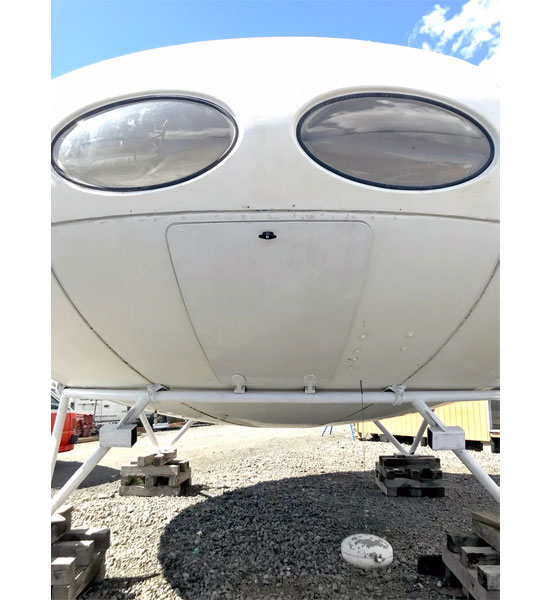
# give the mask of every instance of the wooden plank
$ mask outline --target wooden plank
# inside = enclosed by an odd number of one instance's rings
[[[382,482],[377,478],[375,478],[375,482],[385,495],[391,497],[396,497],[397,495],[397,489],[399,488],[389,488],[385,486],[383,482]]]
[[[424,468],[413,469],[404,467],[400,468],[390,468],[380,465],[380,463],[376,463],[376,471],[382,474],[387,479],[393,479],[398,477],[402,477],[414,480],[427,479],[431,480],[442,479],[442,472],[440,469]]]
[[[476,522],[485,524],[490,526],[500,531],[500,516],[494,513],[488,512],[472,512],[472,522]]]
[[[447,540],[447,548],[453,552],[460,553],[461,547],[466,546],[485,546],[484,541],[474,534],[466,534],[458,533],[460,534],[450,533],[446,532]]]
[[[168,465],[172,466],[173,465],[178,465],[180,471],[184,471],[189,468],[189,461],[188,461],[176,459],[169,462]]]
[[[155,457],[157,453],[151,453],[151,454],[139,456],[137,459],[137,466],[142,467],[150,465],[152,465]]]
[[[191,469],[187,469],[186,471],[181,472],[175,477],[169,479],[168,484],[171,487],[181,486],[185,482],[191,478]]]
[[[156,476],[149,475],[145,477],[145,479],[144,483],[145,487],[150,488],[154,487],[157,483],[158,479]]]
[[[462,589],[462,586],[457,588],[448,586],[444,586],[439,589],[442,595],[460,598],[463,598],[464,596]]]
[[[407,487],[414,488],[444,488],[440,480],[415,480],[401,477],[392,479],[385,479],[383,476],[378,478],[386,487],[407,488]]]
[[[94,575],[92,579],[92,583],[100,583],[104,581],[105,580],[106,572],[106,568],[105,561],[104,559],[101,563],[99,568],[95,575]]]
[[[91,582],[101,569],[104,564],[105,558],[105,553],[101,552],[96,554],[92,562],[77,573],[74,582],[68,585],[53,585],[51,588],[51,596],[52,600],[74,600]]]
[[[482,586],[488,590],[500,590],[500,565],[479,565],[477,568],[477,572],[478,580]]]
[[[420,480],[421,476],[421,469],[417,468],[409,468],[411,469],[407,469],[408,478],[415,480]]]
[[[51,543],[54,543],[62,537],[70,528],[70,524],[68,520],[63,516],[58,514],[54,514],[51,518]]]
[[[179,464],[171,465],[170,463],[165,465],[157,466],[151,465],[142,467],[136,466],[122,466],[120,471],[121,477],[133,477],[138,476],[143,477],[152,475],[153,476],[164,476],[166,477],[177,476],[182,469]]]
[[[104,527],[92,527],[87,529],[88,530],[86,535],[94,541],[96,550],[102,552],[106,551],[110,546],[110,528]]]
[[[175,459],[177,454],[177,450],[171,450],[154,455],[153,463],[155,466],[159,466],[164,465],[169,462]]]
[[[481,538],[487,543],[500,552],[500,530],[494,528],[490,526],[480,522],[474,521],[472,525],[472,531],[476,534]]]
[[[84,527],[82,528],[76,528],[72,529],[63,537],[62,541],[76,541],[93,540],[95,544],[95,551],[106,551],[110,546],[110,529],[106,527],[96,527],[92,528]]]
[[[445,488],[440,486],[436,487],[413,487],[409,485],[400,487],[387,487],[385,483],[376,478],[375,482],[384,493],[386,496],[395,497],[444,497],[445,493]]]
[[[406,477],[408,473],[406,469],[387,469],[381,466],[377,462],[376,467],[376,473],[382,475],[384,478],[389,480],[398,477]]]
[[[76,566],[84,566],[89,564],[93,561],[95,554],[95,544],[93,540],[84,540],[80,541],[59,541],[51,546],[51,554],[52,558],[59,557],[76,557]]]
[[[66,505],[62,505],[51,517],[51,543],[53,544],[59,539],[70,529],[71,525],[73,506],[68,504]]]
[[[431,468],[440,469],[440,459],[433,456],[393,456],[383,455],[379,457],[379,465],[385,468],[401,468],[405,467],[410,468]]]
[[[181,488],[166,486],[144,487],[146,486],[121,486],[118,493],[122,496],[138,496],[142,497],[165,496],[177,496],[182,495]]]
[[[472,568],[479,564],[490,565],[496,565],[500,564],[500,553],[493,548],[488,546],[461,546],[460,559],[463,565],[468,568]]]
[[[441,479],[443,478],[443,474],[441,469],[433,469],[425,468],[421,470],[421,479],[435,479],[433,480]]]
[[[67,523],[67,519],[63,516],[58,514],[54,514],[52,515],[51,516],[51,523],[52,525],[57,524],[61,524],[66,525]]]
[[[57,510],[55,514],[58,514],[62,516],[69,521],[69,524],[71,522],[73,510],[74,509],[72,505],[66,504],[64,505],[63,505]]]
[[[74,581],[76,572],[76,557],[56,557],[51,562],[51,581],[52,585],[69,585]]]
[[[477,578],[477,571],[474,569],[467,569],[460,561],[460,555],[452,552],[447,548],[443,548],[442,555],[443,562],[466,589],[476,600],[500,600],[500,595],[499,591],[493,590],[487,590],[481,586]]]
[[[93,436],[83,437],[79,437],[77,441],[75,442],[76,444],[81,443],[85,443],[99,440],[99,435],[95,435]]]

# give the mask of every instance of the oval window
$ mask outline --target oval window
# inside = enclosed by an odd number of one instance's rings
[[[457,110],[433,101],[402,95],[377,93],[352,95],[329,100],[309,110],[299,121],[297,132],[298,141],[307,154],[318,163],[332,172],[355,181],[383,188],[421,190],[451,186],[476,177],[492,162],[495,147],[487,132],[471,118]]]
[[[175,184],[196,176],[211,168],[223,159],[234,145],[238,129],[232,117],[221,108],[202,100],[177,97],[156,97],[125,101],[110,105],[83,115],[63,129],[55,138],[52,145],[52,165],[60,175],[78,184],[98,189],[122,191],[150,189]]]

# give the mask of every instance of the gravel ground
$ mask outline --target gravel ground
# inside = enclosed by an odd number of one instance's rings
[[[440,456],[446,490],[445,498],[393,498],[384,496],[374,482],[374,465],[378,456],[395,452],[390,443],[352,441],[349,426],[334,427],[333,434],[321,437],[322,429],[259,429],[219,425],[191,428],[178,444],[178,459],[190,459],[193,485],[186,497],[119,497],[119,467],[152,450],[147,438],[140,438],[133,449],[112,449],[82,486],[71,497],[74,525],[111,527],[111,546],[107,554],[105,582],[90,588],[80,599],[132,599],[171,600],[180,598],[217,600],[378,599],[442,600],[439,578],[417,575],[417,560],[420,555],[441,553],[446,531],[470,531],[472,510],[498,510],[498,505],[451,452],[432,452],[422,447],[418,453]],[[394,562],[388,569],[364,572],[345,563],[339,555],[341,541],[350,534],[367,531],[385,538],[393,546]],[[72,452],[60,454],[53,483],[58,487],[97,446],[97,442],[78,444]],[[499,482],[500,455],[475,452],[475,459]],[[167,442],[175,433],[164,431],[157,436]]]

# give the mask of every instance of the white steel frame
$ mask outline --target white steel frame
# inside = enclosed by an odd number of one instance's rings
[[[234,390],[175,389],[155,391],[151,404],[173,401],[199,405],[206,402],[219,403],[245,403],[260,404],[264,403],[329,404],[337,404],[343,402],[361,404],[360,391],[348,391],[316,390],[312,394],[301,391],[259,391],[246,389],[236,398]],[[473,391],[469,390],[433,391],[405,390],[401,388],[394,393],[390,391],[363,391],[363,404],[388,404],[399,405],[421,401],[432,404],[441,404],[459,401],[490,400],[500,399],[500,390],[485,390]],[[72,398],[79,399],[85,398],[128,403],[134,403],[137,397],[144,393],[144,389],[105,389],[67,388],[63,393],[69,393]]]
[[[391,434],[383,424],[376,420],[374,422],[392,444],[396,447],[400,454],[407,456],[414,454],[421,440],[427,425],[437,426],[446,432],[447,428],[443,423],[436,415],[434,411],[423,401],[419,399],[414,399],[412,403],[417,411],[424,419],[409,451],[406,451],[396,438]],[[487,491],[488,491],[497,502],[500,502],[500,488],[478,464],[473,458],[470,453],[463,449],[454,449],[452,451],[470,471]]]
[[[500,502],[500,488],[478,464],[469,453],[465,449],[451,450],[471,472],[492,496],[498,502]],[[447,428],[423,400],[414,400],[413,405],[430,425],[437,426],[445,431]]]
[[[62,393],[60,404],[52,438],[52,478],[58,449],[69,398],[82,399],[91,399],[133,402],[133,406],[118,424],[117,428],[130,423],[139,416],[153,445],[160,450],[157,438],[142,413],[148,405],[168,401],[176,401],[198,403],[202,401],[221,402],[235,402],[235,392],[222,390],[167,390],[157,385],[150,385],[145,389],[75,389],[65,388]],[[428,424],[437,426],[446,431],[445,426],[437,417],[427,403],[440,404],[458,401],[479,400],[500,400],[499,390],[485,391],[406,391],[403,385],[392,389],[394,393],[388,391],[376,392],[362,392],[361,402],[372,404],[391,404],[395,405],[410,404],[423,416],[424,420],[408,453],[382,424],[376,423],[402,454],[414,454]],[[357,401],[358,391],[316,391],[307,393],[296,391],[239,391],[238,402],[263,403],[335,403],[345,400]],[[110,448],[99,447],[73,475],[58,492],[52,501],[52,514],[57,510],[106,454]],[[481,468],[466,450],[452,450],[455,454],[498,502],[500,501],[500,488]],[[193,420],[189,420],[182,428],[171,442],[170,447],[174,445],[191,426]]]
[[[111,448],[99,446],[95,451],[81,466],[62,487],[52,499],[51,508],[51,515],[60,508],[72,493],[97,465]],[[150,425],[145,416],[144,411],[148,404],[153,403],[159,386],[149,385],[146,391],[134,390],[134,396],[138,396],[134,405],[118,423],[117,429],[131,423],[139,416],[152,444],[161,452],[161,447]],[[65,418],[70,398],[82,397],[75,392],[84,390],[65,389],[62,394],[52,436],[52,460],[51,474],[52,480]],[[172,448],[194,422],[193,420],[188,420],[168,446]]]
[[[428,422],[424,419],[417,433],[409,450],[407,451],[389,431],[380,421],[376,420],[373,421],[376,425],[393,445],[399,450],[401,454],[406,455],[414,455],[417,449],[421,442],[423,436],[428,424]]]

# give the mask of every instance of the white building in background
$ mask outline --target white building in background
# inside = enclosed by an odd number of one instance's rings
[[[76,413],[87,414],[93,414],[95,425],[102,425],[106,423],[119,422],[128,411],[129,407],[123,405],[113,401],[103,400],[79,399],[72,399],[70,402],[70,409]],[[51,392],[59,397],[61,392],[59,383],[51,379]],[[153,411],[145,411],[147,416],[153,414]]]

